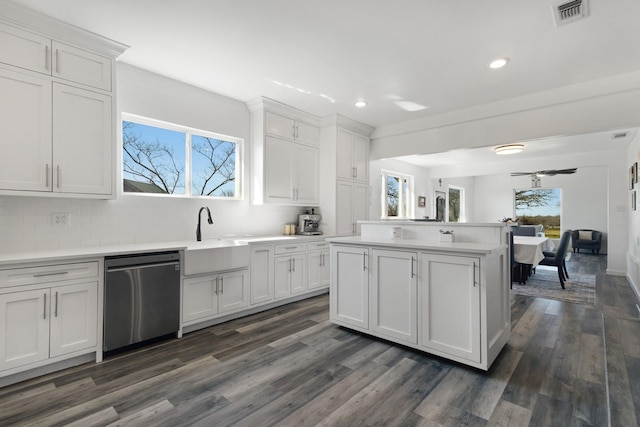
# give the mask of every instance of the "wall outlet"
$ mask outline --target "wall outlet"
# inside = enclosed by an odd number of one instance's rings
[[[62,226],[69,226],[70,224],[70,213],[52,213],[52,225],[61,227]]]

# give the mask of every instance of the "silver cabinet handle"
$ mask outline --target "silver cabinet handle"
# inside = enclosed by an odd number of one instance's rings
[[[60,167],[61,166],[57,165],[57,188],[60,188]]]
[[[56,69],[56,73],[59,73],[59,51],[57,48],[55,52]]]
[[[476,287],[477,283],[476,276],[476,264],[474,261],[473,266],[473,287]]]
[[[412,255],[411,260],[411,276],[412,278],[415,277],[414,264],[414,258]]]
[[[289,262],[289,271],[291,274],[292,270],[292,260],[290,257]]]
[[[297,139],[299,136],[299,129],[298,124],[294,124],[294,130],[295,128],[294,137]]]
[[[323,266],[324,264],[324,254],[320,254],[320,264],[318,265]]]
[[[357,178],[358,176],[358,170],[357,165],[355,168],[354,166],[355,173],[354,178]]]
[[[293,272],[297,271],[296,270],[296,260],[295,258],[291,259],[293,260]]]
[[[292,125],[292,135],[294,139],[296,136],[296,126],[295,121]]]
[[[215,294],[217,295],[219,294],[218,283],[218,277],[216,277],[215,282]]]
[[[33,276],[34,278],[50,276],[61,275],[65,275],[69,273],[68,271],[61,271],[59,272],[55,272],[43,273],[33,274]]]
[[[45,177],[45,185],[47,189],[49,186],[49,167],[48,162],[45,167],[45,172],[46,176]]]
[[[356,169],[356,167],[352,167],[352,178],[356,178],[357,175],[355,174],[357,174]]]
[[[49,45],[45,46],[45,70],[49,70]]]
[[[44,296],[43,313],[43,319],[46,319],[46,304],[47,296],[45,292]]]
[[[55,306],[54,313],[55,317],[58,317],[58,293],[56,290],[55,297]]]
[[[288,250],[296,249],[298,247],[294,246],[288,246],[284,248]]]
[[[221,277],[220,278],[220,293],[222,294],[224,291],[224,283],[223,279],[225,278]]]
[[[363,252],[363,271],[367,270],[366,269],[366,252]]]

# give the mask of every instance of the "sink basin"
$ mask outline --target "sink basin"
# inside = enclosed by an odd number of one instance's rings
[[[240,241],[223,239],[224,240],[218,240],[213,239],[200,242],[193,242],[189,244],[184,252],[183,263],[183,275],[190,275],[201,274],[248,267],[250,263],[250,249],[248,243]]]

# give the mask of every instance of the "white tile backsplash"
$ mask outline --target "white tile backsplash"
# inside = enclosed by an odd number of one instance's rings
[[[167,199],[155,197],[140,197],[122,196],[115,200],[58,199],[52,198],[0,196],[0,253],[8,253],[77,248],[104,245],[171,241],[195,239],[198,209],[205,204],[211,209],[214,225],[207,224],[204,212],[202,216],[203,238],[214,238],[219,236],[280,234],[282,224],[296,221],[300,208],[276,206],[255,206],[246,201],[230,201],[207,199]],[[50,215],[55,212],[70,212],[70,226],[53,226]]]

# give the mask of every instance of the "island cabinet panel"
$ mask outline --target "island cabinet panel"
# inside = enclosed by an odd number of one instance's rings
[[[480,302],[479,258],[421,253],[420,260],[420,268],[421,280],[419,289],[420,345],[439,352],[443,352],[479,363],[481,359],[480,339],[481,335]]]
[[[330,320],[336,324],[487,371],[510,337],[510,322],[508,254],[507,246],[500,243],[492,244],[444,243],[406,239],[356,237],[335,237],[328,239],[331,245]]]
[[[417,276],[416,272],[417,253],[413,252],[395,251],[372,249],[372,257],[370,295],[370,330],[413,343],[417,343]]]
[[[331,303],[330,316],[333,321],[340,324],[368,329],[369,325],[369,309],[368,305],[369,289],[369,250],[363,247],[331,246],[331,287],[330,293]]]

